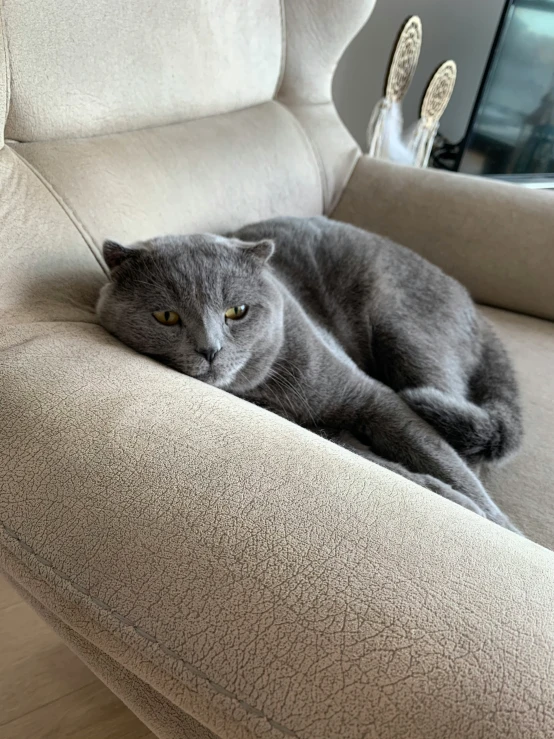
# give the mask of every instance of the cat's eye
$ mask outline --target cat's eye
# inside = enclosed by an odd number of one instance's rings
[[[225,313],[225,318],[232,320],[238,320],[244,317],[248,310],[248,306],[244,305],[234,306],[228,309]]]
[[[153,313],[154,318],[160,323],[167,326],[174,326],[179,322],[180,318],[179,314],[173,311],[158,311]]]

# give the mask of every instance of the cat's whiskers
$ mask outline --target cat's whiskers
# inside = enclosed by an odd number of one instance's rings
[[[290,391],[295,399],[301,403],[314,426],[317,426],[317,422],[314,416],[308,400],[305,394],[303,393],[300,385],[296,385],[285,376],[284,372],[294,369],[299,370],[296,366],[290,362],[286,364],[282,361],[277,360],[273,365],[268,374],[268,378],[273,381],[282,389],[286,392]]]

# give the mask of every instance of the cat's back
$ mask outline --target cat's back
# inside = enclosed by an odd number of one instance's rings
[[[300,218],[294,217],[277,217],[271,219],[248,225],[240,229],[233,235],[245,241],[252,242],[264,239],[271,239],[275,241],[276,248],[271,260],[271,265],[274,270],[289,272],[288,266],[311,266],[318,261],[321,255],[321,248],[325,235],[328,231],[327,219],[323,217]]]
[[[465,321],[472,321],[473,304],[466,290],[456,281],[415,252],[384,237],[322,216],[307,218],[279,217],[246,226],[234,235],[249,242],[271,237],[276,241],[276,247],[270,266],[281,280],[308,311],[322,319],[325,325],[332,330],[342,329],[347,321],[351,325],[359,322],[361,316],[366,320],[370,312],[374,320],[383,315],[395,315],[401,320],[419,320],[424,323],[439,324],[457,314]]]
[[[307,218],[281,217],[253,224],[242,229],[235,235],[249,242],[271,237],[277,244],[270,266],[297,296],[307,293],[331,296],[337,306],[346,301],[356,309],[369,300],[386,308],[390,303],[403,305],[407,312],[417,307],[432,315],[443,304],[460,303],[466,306],[472,302],[463,286],[417,253],[383,236],[322,216]]]
[[[333,335],[359,367],[371,373],[372,346],[377,335],[390,333],[433,337],[431,342],[448,344],[452,331],[471,337],[474,331],[475,309],[467,291],[457,282],[418,254],[383,237],[347,224],[322,217],[307,218],[277,218],[250,225],[234,235],[249,242],[268,238],[275,239],[276,248],[270,262],[271,269],[299,303],[311,320]]]
[[[235,236],[246,241],[255,241],[267,238],[275,240],[276,248],[271,260],[271,266],[278,276],[294,293],[299,298],[308,293],[312,296],[319,294],[326,296],[340,284],[342,292],[361,280],[365,282],[371,277],[371,266],[384,238],[362,231],[349,225],[333,221],[323,216],[316,216],[311,218],[280,217],[249,225],[236,232]]]

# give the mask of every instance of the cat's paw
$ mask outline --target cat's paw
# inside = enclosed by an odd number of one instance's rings
[[[454,502],[484,518],[491,521],[504,528],[523,537],[525,536],[495,504],[491,502],[491,508],[485,511],[469,498],[451,487],[451,486],[429,475],[422,475],[414,476],[414,481],[429,490],[436,493],[441,496]]]
[[[399,394],[406,404],[422,418],[437,430],[446,441],[468,462],[474,464],[480,461],[498,462],[512,455],[519,447],[521,439],[521,430],[519,422],[511,417],[509,408],[505,408],[500,404],[487,410],[465,399],[454,396],[432,387],[417,387],[403,390]]]
[[[499,511],[492,514],[487,515],[487,518],[495,523],[500,526],[524,538],[526,538],[524,533],[513,524],[507,516],[500,511]]]
[[[494,425],[490,416],[482,409],[469,401],[452,396],[432,387],[419,387],[404,390],[399,393],[400,397],[422,418],[437,430],[450,445],[465,459],[482,458],[494,435]]]
[[[413,477],[414,481],[429,490],[449,500],[458,504],[482,517],[487,518],[487,514],[474,502],[470,498],[456,490],[446,483],[430,475],[422,474]]]

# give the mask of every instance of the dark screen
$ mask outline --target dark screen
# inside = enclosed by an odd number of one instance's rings
[[[508,10],[484,85],[459,169],[463,172],[484,175],[554,173],[554,0],[515,0]]]

